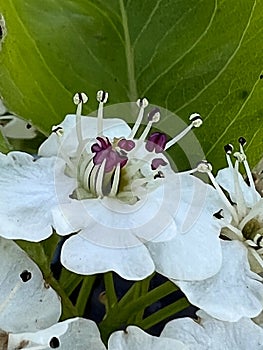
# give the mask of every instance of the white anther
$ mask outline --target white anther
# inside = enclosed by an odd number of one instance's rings
[[[197,164],[197,171],[204,173],[207,173],[212,171],[212,167],[211,163],[210,163],[205,160],[201,161],[201,162]]]
[[[140,108],[146,108],[149,104],[148,100],[145,98],[141,98],[143,99],[138,99],[136,102],[137,106]]]
[[[83,104],[84,102],[84,104],[88,102],[88,97],[85,93],[81,92],[83,93],[76,93],[73,98],[73,101],[75,105]]]
[[[193,126],[197,128],[201,126],[203,122],[202,118],[201,118],[200,114],[196,113],[194,113],[190,115],[189,119],[192,123]]]
[[[101,90],[100,89],[97,93],[97,101],[101,103],[106,103],[108,99],[108,92]]]

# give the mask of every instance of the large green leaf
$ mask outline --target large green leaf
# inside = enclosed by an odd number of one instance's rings
[[[261,80],[263,35],[262,30],[263,0],[198,0],[107,0],[44,0],[3,0],[0,5],[0,10],[6,21],[7,35],[2,46],[0,72],[0,89],[8,107],[19,115],[31,120],[42,130],[47,132],[52,124],[58,123],[66,113],[73,111],[72,96],[76,91],[86,91],[90,97],[87,112],[96,108],[95,94],[97,90],[102,88],[110,91],[110,103],[125,102],[146,95],[152,103],[168,108],[186,121],[189,114],[196,111],[200,112],[204,118],[204,126],[195,132],[203,147],[208,159],[218,166],[224,165],[223,144],[230,142],[236,143],[236,138],[242,135],[248,139],[247,148],[252,164],[260,158],[262,151],[262,114],[263,78]]]

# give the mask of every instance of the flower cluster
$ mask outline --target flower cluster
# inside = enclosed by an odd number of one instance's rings
[[[239,149],[236,153],[231,144],[224,146],[228,167],[219,171],[215,178],[212,173],[212,165],[205,160],[199,162],[195,168],[178,173],[167,152],[193,129],[202,126],[202,117],[197,113],[190,114],[190,122],[179,134],[170,138],[165,133],[151,129],[160,122],[162,111],[158,107],[151,108],[146,97],[131,105],[130,112],[137,108],[137,116],[132,128],[120,118],[104,118],[104,105],[109,97],[107,92],[100,90],[97,94],[98,108],[96,116],[82,116],[82,108],[89,98],[83,93],[77,93],[73,98],[77,113],[67,115],[60,125],[53,126],[51,134],[40,147],[37,156],[15,151],[0,155],[1,172],[0,177],[0,261],[0,279],[1,283],[0,316],[1,341],[4,349],[107,349],[170,349],[261,349],[263,345],[263,329],[250,319],[261,314],[263,307],[263,200],[257,190],[244,151],[246,140],[240,136]],[[46,259],[46,242],[54,237],[54,232],[62,238],[51,246],[52,254],[58,255],[65,275],[74,273],[77,288],[85,288],[84,277],[113,271],[124,279],[141,282],[140,293],[134,292],[133,301],[139,296],[150,306],[146,295],[154,292],[142,288],[152,275],[158,273],[164,276],[182,291],[191,304],[199,308],[197,322],[187,317],[168,322],[159,337],[152,336],[136,326],[139,315],[124,317],[127,306],[119,303],[115,294],[110,293],[114,287],[113,280],[110,285],[105,282],[106,294],[106,313],[104,322],[119,313],[120,321],[102,340],[96,323],[83,318],[85,306],[71,318],[58,323],[61,313],[61,303],[55,291],[44,280],[38,267],[12,240],[22,240],[38,244]],[[52,277],[54,287],[62,299],[69,299],[74,289],[61,288],[60,281]],[[209,184],[198,178],[197,173],[208,174]],[[239,172],[240,164],[244,165],[247,182]],[[147,123],[142,126],[146,115]],[[78,275],[82,276],[81,285]],[[122,323],[125,329],[120,331]]]

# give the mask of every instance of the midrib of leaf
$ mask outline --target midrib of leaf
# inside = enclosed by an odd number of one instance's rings
[[[128,24],[128,20],[126,12],[124,5],[123,0],[119,0],[122,22],[124,33],[126,63],[127,63],[128,85],[128,96],[132,102],[133,101],[136,100],[138,96],[135,76],[134,61],[134,51],[131,45],[129,30]]]

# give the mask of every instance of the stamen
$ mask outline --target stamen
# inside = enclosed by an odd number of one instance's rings
[[[101,165],[100,165],[96,181],[95,190],[96,188],[96,193],[101,199],[104,196],[103,191],[103,179],[105,170],[106,160],[107,159],[104,159]]]
[[[136,103],[139,108],[140,108],[139,111],[137,119],[134,125],[128,138],[133,139],[135,135],[139,128],[143,118],[144,113],[144,109],[148,106],[149,103],[147,99],[145,98],[141,98],[143,99],[138,99]]]
[[[87,160],[89,161],[86,163],[83,162],[80,167],[79,174],[80,172],[80,181],[83,181],[83,185],[84,189],[86,189],[90,192],[92,192],[92,188],[94,188],[95,184],[95,182],[92,187],[91,180],[91,176],[93,169],[95,166],[93,162],[92,158]],[[83,164],[85,165],[82,165]]]
[[[115,197],[118,191],[118,189],[120,178],[120,170],[121,168],[120,163],[118,163],[115,170],[114,174],[113,183],[112,181],[112,186],[111,190],[109,194],[109,197]]]
[[[81,124],[81,120],[82,108],[83,104],[87,103],[88,101],[88,97],[85,93],[81,92],[83,93],[76,93],[73,98],[73,101],[76,106],[77,104],[76,115],[76,130],[79,146],[79,148],[81,144],[82,146],[83,140]]]
[[[158,122],[160,119],[160,112],[159,108],[154,108],[153,110],[148,113],[148,123],[145,128],[142,134],[139,139],[144,141],[148,134],[152,126],[152,124]]]
[[[246,205],[243,194],[241,188],[239,180],[239,165],[240,159],[242,162],[242,156],[239,152],[235,152],[234,155],[234,156],[237,160],[236,159],[234,170],[233,168],[233,173],[235,189],[236,200],[237,210],[239,217],[242,218],[246,215]]]
[[[99,90],[97,93],[97,100],[99,103],[98,111],[97,116],[97,131],[98,135],[102,135],[103,133],[103,105],[107,102],[108,98],[108,93],[102,90]]]
[[[203,122],[201,117],[198,113],[194,113],[190,115],[189,119],[191,122],[191,124],[186,127],[181,133],[176,136],[166,144],[165,151],[176,143],[182,138],[194,127],[196,127],[197,128],[201,126]]]
[[[239,238],[239,240],[243,241],[243,236],[240,230],[231,224],[226,222],[225,223],[225,227],[227,227],[231,232],[228,233],[224,231],[224,235],[232,240],[238,238]],[[233,235],[234,232],[234,237]]]
[[[225,145],[224,148],[226,154],[226,158],[228,165],[229,168],[233,168],[233,166],[230,156],[232,153],[234,148],[232,144],[228,143],[230,144]]]
[[[242,137],[241,136],[238,140],[238,141],[240,145],[240,153],[244,155],[244,158],[243,163],[248,179],[250,187],[253,189],[253,198],[255,201],[257,200],[255,184],[253,178],[249,165],[247,161],[243,147],[246,143],[246,139]]]
[[[72,162],[68,155],[64,152],[62,147],[59,148],[59,153],[62,158],[63,158],[71,172],[73,173],[71,174],[75,174],[75,166]],[[58,137],[58,143],[61,147],[61,138],[64,132],[64,131],[63,127],[59,126],[52,126],[52,133],[55,133]]]
[[[197,169],[198,171],[203,173],[207,173],[211,182],[217,191],[221,199],[226,206],[230,212],[235,222],[238,223],[239,220],[238,217],[237,213],[233,206],[231,205],[221,188],[216,181],[212,173],[212,165],[206,161],[204,160],[197,165]]]

